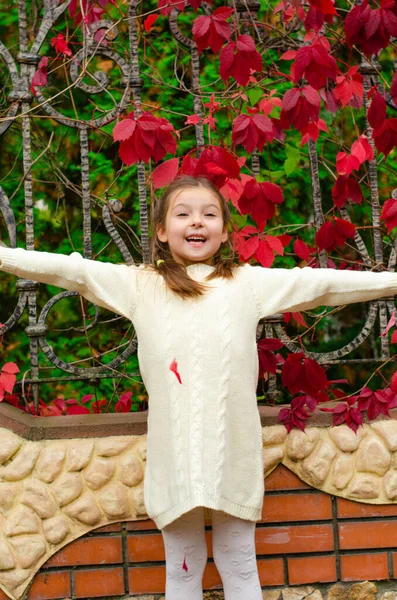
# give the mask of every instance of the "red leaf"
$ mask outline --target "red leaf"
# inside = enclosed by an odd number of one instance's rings
[[[256,250],[256,254],[259,261],[263,267],[270,268],[274,261],[274,254],[272,249],[265,239],[261,239]]]
[[[55,49],[58,52],[66,56],[72,57],[72,52],[69,47],[67,42],[63,34],[59,33],[57,37],[53,37],[51,40],[51,44]]]
[[[14,374],[20,372],[20,370],[16,364],[17,363],[12,362],[8,362],[4,364],[1,370],[2,372],[12,374],[10,373]]]
[[[144,21],[144,27],[147,33],[150,33],[151,28],[156,20],[158,19],[159,15],[154,13],[153,13],[147,17]]]
[[[167,186],[174,180],[177,174],[179,167],[179,158],[173,158],[168,160],[156,167],[152,174],[152,178],[154,190]]]
[[[394,309],[388,323],[386,327],[381,334],[380,337],[385,337],[391,328],[392,327],[394,327],[396,323],[396,310]]]
[[[303,260],[307,262],[309,261],[310,257],[310,250],[308,246],[301,240],[300,239],[296,239],[294,243],[294,251],[297,256]]]
[[[377,91],[376,91],[372,98],[371,104],[368,113],[368,120],[371,126],[376,129],[382,126],[386,118],[386,102],[383,96]]]
[[[362,193],[359,184],[356,180],[350,178],[343,175],[339,175],[337,179],[333,188],[332,189],[332,195],[335,205],[339,208],[343,207],[349,199],[353,202],[361,204],[362,200]]]
[[[113,137],[114,141],[123,141],[129,139],[133,134],[137,126],[137,122],[132,118],[128,118],[128,117],[117,123],[113,130]]]
[[[178,371],[178,366],[175,358],[171,363],[170,367],[169,367],[172,372],[174,372],[177,378],[179,383],[182,384],[181,376],[180,375]]]
[[[397,343],[397,330],[395,330],[392,334],[391,338],[390,343]]]
[[[385,221],[389,235],[393,228],[397,226],[397,200],[390,198],[384,203],[381,214],[381,218]]]
[[[262,71],[262,58],[256,49],[254,40],[248,35],[239,35],[236,42],[230,42],[222,48],[220,55],[220,76],[226,82],[229,77],[233,77],[240,85],[245,86],[249,80],[251,70],[256,71]]]
[[[90,410],[88,408],[78,405],[73,405],[68,408],[68,415],[73,415],[90,414]]]

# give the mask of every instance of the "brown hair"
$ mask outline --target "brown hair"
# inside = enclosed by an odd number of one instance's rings
[[[174,260],[166,242],[161,242],[157,235],[157,226],[164,227],[171,197],[177,192],[186,188],[204,188],[211,191],[219,201],[224,225],[230,230],[230,212],[226,200],[216,187],[206,178],[181,175],[172,182],[155,205],[152,215],[151,257],[153,264],[148,265],[160,273],[164,279],[167,287],[183,298],[197,298],[205,293],[207,286],[190,278],[184,266]],[[230,234],[228,240],[222,244],[214,256],[213,261],[215,269],[204,281],[208,281],[217,277],[232,278],[234,269],[240,266],[235,260],[235,254]],[[162,261],[157,265],[158,260]]]

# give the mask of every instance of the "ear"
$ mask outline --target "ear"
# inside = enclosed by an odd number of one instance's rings
[[[159,225],[156,230],[156,234],[158,238],[161,242],[166,242],[168,241],[168,237],[165,229],[163,226]]]
[[[228,233],[227,228],[224,228],[222,234],[222,238],[221,236],[222,243],[225,243],[228,239]]]

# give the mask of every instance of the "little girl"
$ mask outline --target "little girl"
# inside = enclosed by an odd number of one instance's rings
[[[226,600],[262,600],[262,595],[256,562],[255,541],[255,524],[261,517],[264,492],[262,432],[256,398],[258,363],[255,334],[259,319],[278,312],[302,311],[321,305],[336,305],[369,300],[397,294],[397,274],[388,272],[379,273],[305,268],[282,269],[234,264],[228,229],[230,218],[226,202],[216,187],[204,178],[181,177],[177,179],[163,195],[153,214],[153,264],[136,266],[120,265],[89,260],[74,252],[70,256],[0,247],[1,269],[19,276],[77,291],[89,301],[122,315],[133,322],[137,333],[140,370],[149,396],[147,456],[144,490],[147,513],[162,532],[166,555],[166,600],[202,600],[202,576],[207,559],[204,519],[204,508],[212,511],[213,557],[223,583]],[[222,256],[228,248],[229,256]]]

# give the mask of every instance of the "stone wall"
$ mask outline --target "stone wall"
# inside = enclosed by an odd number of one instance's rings
[[[135,435],[112,435],[114,427],[88,427],[86,419],[80,417],[63,430],[55,420],[46,419],[41,431],[36,419],[32,428],[17,415],[16,435],[11,429],[12,420],[9,413],[6,427],[0,428],[0,582],[4,597],[19,599],[27,592],[31,600],[58,598],[126,597],[131,595],[164,593],[165,575],[165,557],[161,534],[146,514],[143,499],[143,486],[146,452],[146,435],[140,432]],[[284,427],[276,424],[264,425],[263,432],[266,489],[262,517],[257,526],[256,537],[259,572],[263,589],[275,592],[301,585],[369,580],[391,582],[397,577],[397,470],[395,454],[397,450],[397,422],[393,419],[364,425],[356,435],[346,427],[309,427],[304,433],[294,429],[288,436]],[[212,558],[211,522],[207,520],[208,563],[204,578],[204,589],[209,590],[221,589],[221,581]],[[82,433],[85,437],[73,439],[51,438],[56,431],[68,435]]]

